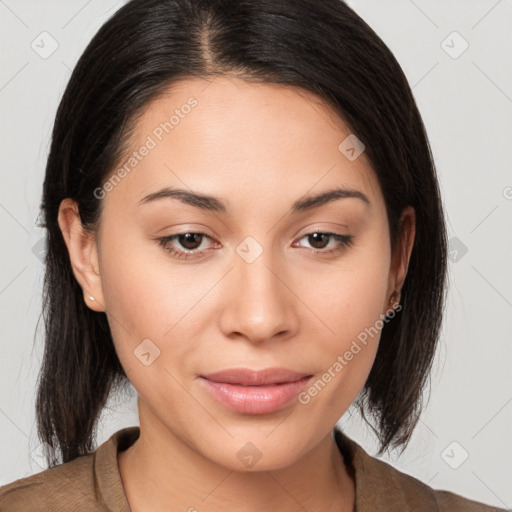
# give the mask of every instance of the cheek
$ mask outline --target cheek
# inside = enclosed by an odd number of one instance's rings
[[[199,350],[197,346],[204,324],[201,320],[205,318],[204,309],[207,305],[207,297],[213,283],[217,282],[226,270],[213,267],[200,272],[191,265],[173,263],[168,255],[156,242],[143,239],[142,235],[117,227],[105,232],[101,261],[103,291],[116,352],[128,377],[141,396],[159,395],[172,397],[176,406],[182,401],[185,406],[187,396],[182,394],[177,380],[182,381],[179,375],[184,361],[190,362]],[[122,233],[121,238],[115,233]]]
[[[317,271],[315,276],[314,287],[310,286],[308,293],[304,287],[302,294],[307,294],[305,301],[323,322],[315,322],[318,328],[314,352],[310,350],[311,360],[318,360],[319,375],[312,388],[306,391],[303,401],[314,408],[319,407],[331,408],[335,417],[338,411],[345,411],[355,398],[363,386],[372,367],[378,347],[381,331],[384,324],[381,315],[385,313],[389,272],[390,256],[387,238],[376,233],[374,237],[368,237],[365,242],[353,248],[351,253],[334,266]]]
[[[306,297],[305,302],[315,308],[316,315],[325,322],[326,326],[323,330],[326,339],[336,339],[344,342],[357,336],[362,330],[373,325],[385,311],[388,285],[390,262],[390,251],[387,238],[379,231],[366,237],[348,250],[341,258],[331,265],[316,268],[314,281],[307,279],[307,285],[302,285],[301,295]]]
[[[105,229],[102,235],[103,240],[101,254],[102,284],[107,310],[129,333],[147,337],[151,335],[160,338],[182,317],[193,304],[198,302],[206,290],[205,275],[199,275],[190,265],[173,263],[170,256],[157,242],[138,230],[130,229],[112,221]]]
[[[160,255],[152,241],[145,240],[125,228],[113,227],[104,231],[101,255],[102,285],[108,318],[117,352],[127,373],[140,367],[141,361],[137,359],[134,351],[145,340],[150,340],[155,345],[152,356],[162,350],[161,340],[164,334],[173,327],[181,310],[180,303],[180,282],[177,273],[164,273],[155,260]]]

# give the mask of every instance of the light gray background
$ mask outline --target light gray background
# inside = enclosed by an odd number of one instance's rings
[[[394,453],[382,459],[433,486],[501,507],[512,507],[512,389],[510,373],[512,358],[511,330],[512,326],[512,154],[510,148],[512,141],[512,0],[384,0],[352,0],[348,3],[375,29],[396,56],[408,77],[429,134],[446,208],[451,250],[450,285],[442,339],[432,377],[431,398],[410,444],[400,458]],[[41,304],[43,266],[39,258],[43,229],[36,227],[46,159],[55,112],[73,66],[97,29],[123,2],[96,0],[48,1],[0,0],[1,65],[0,69],[1,155],[0,223],[2,238],[0,273],[1,340],[0,353],[0,485],[43,470],[34,421],[35,385],[42,352],[42,329],[35,335]],[[120,428],[138,423],[134,394],[114,398],[101,417],[98,445]],[[377,441],[359,419],[348,413],[341,420],[348,433],[372,455],[376,453]],[[32,45],[41,53],[51,51],[54,39],[59,47],[49,56],[37,54]]]

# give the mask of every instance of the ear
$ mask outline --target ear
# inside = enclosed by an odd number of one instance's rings
[[[94,311],[105,311],[104,300],[99,265],[98,250],[95,235],[86,231],[82,225],[77,204],[71,198],[66,198],[60,203],[58,217],[58,223],[69,253],[71,266],[74,274],[84,293],[84,299],[87,306]]]
[[[407,206],[402,212],[398,224],[398,234],[396,246],[392,250],[392,257],[389,277],[388,292],[389,303],[392,304],[398,300],[392,300],[395,294],[400,292],[406,277],[411,254],[414,243],[415,233],[415,211],[411,206]]]

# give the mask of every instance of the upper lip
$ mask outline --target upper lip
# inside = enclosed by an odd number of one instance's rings
[[[269,368],[261,370],[254,370],[243,368],[233,368],[218,372],[202,375],[202,377],[212,381],[222,383],[237,384],[247,386],[269,385],[290,382],[295,382],[311,375],[283,368]]]

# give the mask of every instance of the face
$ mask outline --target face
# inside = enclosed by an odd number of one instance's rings
[[[286,467],[325,438],[356,397],[366,381],[378,347],[382,316],[391,310],[390,294],[402,285],[411,242],[393,258],[384,200],[376,176],[363,153],[358,157],[338,148],[351,132],[323,101],[308,93],[272,84],[252,84],[222,77],[209,82],[196,79],[179,82],[147,107],[135,128],[130,156],[116,167],[116,179],[95,194],[103,201],[100,232],[86,249],[70,249],[75,275],[82,285],[88,307],[106,312],[120,361],[139,395],[140,425],[176,438],[205,458],[240,471],[239,452],[251,442],[263,456],[257,465],[258,470]],[[203,376],[233,368],[255,370],[282,368],[298,372],[299,383],[260,387],[214,384]],[[346,191],[329,200],[312,202],[307,199],[335,190]],[[164,189],[210,197],[206,199],[156,193]]]

